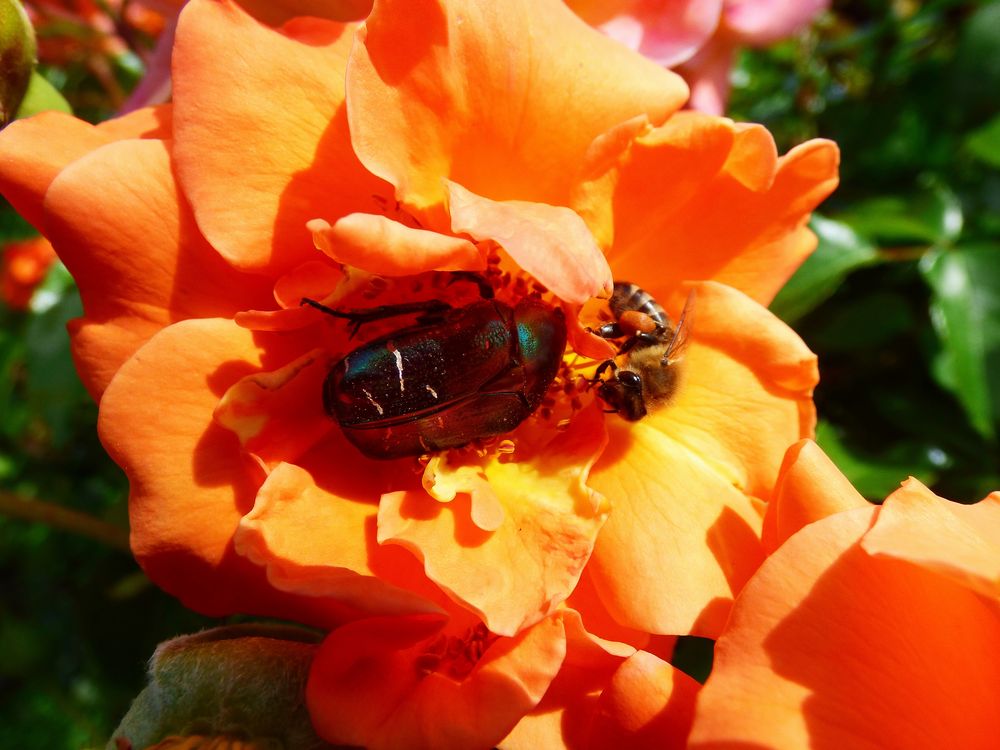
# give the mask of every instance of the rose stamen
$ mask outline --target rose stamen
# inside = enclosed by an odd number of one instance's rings
[[[445,675],[457,681],[462,681],[470,674],[485,653],[499,637],[490,632],[484,624],[480,623],[468,629],[462,637],[443,634],[430,643],[425,652],[416,657],[415,664],[418,670],[424,674],[436,673]]]

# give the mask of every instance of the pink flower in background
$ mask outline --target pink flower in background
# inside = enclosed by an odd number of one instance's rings
[[[829,7],[829,0],[801,0],[795,3],[784,0],[568,0],[568,5],[582,18],[618,41],[667,67],[675,68],[687,81],[691,89],[689,107],[712,114],[723,114],[730,87],[729,75],[737,50],[744,46],[766,46],[800,31],[819,13]]]
[[[24,7],[37,35],[39,61],[43,64],[77,71],[75,75],[89,75],[96,79],[112,107],[118,110],[126,100],[126,94],[116,76],[114,61],[132,51],[148,65],[152,65],[150,47],[161,34],[172,38],[172,30],[182,0],[132,0],[127,3],[117,0],[98,2],[94,0],[24,0]]]

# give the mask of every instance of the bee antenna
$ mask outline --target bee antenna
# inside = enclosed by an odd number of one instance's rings
[[[661,360],[661,366],[665,367],[679,360],[681,356],[672,356],[676,354],[679,355],[687,344],[694,314],[695,291],[693,289],[688,296],[671,339]]]

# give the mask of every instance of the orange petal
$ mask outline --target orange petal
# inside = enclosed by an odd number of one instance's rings
[[[476,193],[494,200],[517,199],[563,205],[586,150],[597,135],[641,113],[658,123],[682,104],[688,93],[680,78],[616,44],[589,27],[557,0],[497,4],[472,0],[445,3],[434,0],[380,0],[358,34],[349,65],[348,86],[350,129],[356,152],[368,169],[396,186],[398,198],[418,210],[445,201],[443,177],[459,183]]]
[[[316,247],[335,261],[385,276],[412,275],[428,271],[481,271],[486,269],[486,259],[476,246],[467,240],[407,226],[380,215],[353,213],[339,219],[332,225],[321,219],[310,220],[307,225]]]
[[[652,654],[640,651],[627,659],[616,672],[598,701],[595,719],[591,728],[590,748],[628,748],[638,750],[684,747],[693,720],[695,704],[701,685],[693,679]]]
[[[834,515],[802,528],[766,561],[740,595],[726,631],[716,644],[714,668],[699,697],[689,748],[755,747],[894,748],[993,748],[1000,733],[1000,626],[994,606],[965,587],[910,562],[869,556],[858,543],[879,511],[874,508],[859,508]]]
[[[100,147],[64,169],[52,183],[44,203],[49,236],[80,289],[86,319],[75,328],[74,353],[86,386],[97,399],[116,369],[154,333],[171,322],[187,318],[230,317],[240,309],[273,305],[268,280],[239,272],[227,265],[199,234],[188,206],[182,202],[172,175],[170,154],[166,143],[154,140],[124,140]]]
[[[242,516],[250,510],[264,476],[259,466],[244,454],[234,434],[212,423],[212,412],[222,392],[244,374],[262,366],[261,339],[227,321],[215,319],[182,321],[162,330],[144,345],[138,354],[123,365],[105,393],[100,410],[99,431],[104,447],[130,478],[131,543],[135,556],[151,579],[192,609],[213,616],[242,612],[327,625],[345,616],[343,608],[331,601],[279,592],[266,581],[265,569],[236,554],[232,538]],[[271,336],[268,349],[280,349],[281,339]]]
[[[729,183],[720,186],[713,199],[704,198],[707,204],[719,206],[729,203],[732,207],[724,215],[712,216],[700,214],[702,222],[724,222],[731,231],[716,235],[703,233],[705,224],[701,224],[685,241],[685,247],[701,247],[706,255],[716,247],[730,255],[713,278],[741,289],[763,304],[769,304],[777,292],[816,246],[815,236],[805,226],[810,214],[838,185],[839,149],[832,141],[817,139],[798,145],[779,159],[773,183],[769,190],[759,193],[747,192],[746,188]],[[684,216],[691,216],[707,207],[705,203],[685,208]],[[702,240],[712,242],[707,246],[696,244]],[[690,273],[686,278],[698,277]],[[732,248],[741,249],[734,254]]]
[[[759,564],[761,520],[750,497],[769,498],[787,445],[811,434],[815,416],[810,394],[817,379],[816,359],[794,332],[763,308],[733,289],[708,282],[697,285],[696,306],[691,342],[681,364],[681,380],[673,400],[635,424],[613,416],[608,422],[610,446],[596,466],[590,484],[608,497],[614,510],[601,532],[589,570],[609,611],[624,625],[654,633],[716,635],[725,621],[731,599]],[[680,307],[680,294],[672,305],[661,297],[675,313]]]
[[[570,349],[581,357],[601,361],[617,357],[617,349],[610,340],[599,337],[579,319],[580,306],[563,303],[561,307],[567,322],[568,345]]]
[[[567,4],[578,15],[593,26],[597,26],[608,21],[618,14],[628,13],[630,14],[636,11],[637,0],[570,0]]]
[[[302,298],[323,299],[344,279],[344,273],[338,268],[325,261],[310,261],[299,266],[277,280],[274,289],[274,297],[283,308],[299,308]]]
[[[566,606],[577,612],[586,631],[594,636],[609,641],[629,644],[636,648],[646,648],[650,641],[650,636],[647,632],[627,627],[617,622],[612,616],[599,595],[593,580],[592,564],[585,569],[572,593],[566,602]]]
[[[214,412],[215,421],[235,433],[246,450],[271,467],[282,461],[294,461],[334,427],[332,420],[324,413],[321,397],[324,381],[332,363],[325,349],[315,349],[274,370],[254,373],[241,378],[225,392]]]
[[[296,16],[310,16],[340,21],[362,20],[370,11],[372,0],[238,0],[241,6],[259,20],[270,25],[278,25]]]
[[[626,627],[658,633],[687,633],[716,636],[726,620],[732,599],[762,560],[759,538],[761,522],[748,499],[723,477],[656,428],[640,423],[630,426],[616,418],[608,422],[610,449],[596,468],[590,484],[611,498],[612,513],[600,534],[588,570],[603,602],[615,619]]]
[[[171,137],[171,112],[169,104],[161,107],[149,108],[103,122],[95,126],[60,112],[45,112],[31,118],[14,122],[4,130],[0,142],[0,191],[18,212],[41,231],[45,231],[42,204],[47,189],[57,174],[72,162],[102,145],[121,139]]]
[[[42,209],[42,201],[51,182],[63,168],[90,151],[113,140],[111,136],[101,133],[94,126],[65,114],[56,112],[46,112],[31,118],[13,122],[0,133],[0,192],[20,214],[40,231],[45,230]]]
[[[92,323],[85,317],[70,320],[66,327],[70,336],[71,352],[75,368],[83,384],[92,398],[99,403],[105,390],[119,369],[144,343],[161,330],[163,326],[144,319],[127,316],[123,316]]]
[[[482,653],[470,650],[478,644],[465,637],[448,636],[444,618],[433,616],[366,619],[343,626],[328,636],[316,654],[306,690],[307,703],[318,734],[331,743],[363,746],[371,749],[402,748],[442,750],[491,747],[501,740],[521,717],[539,702],[557,673],[567,650],[561,616],[549,617],[509,639],[487,635]],[[457,674],[448,668],[460,660],[450,658],[451,653],[466,655],[471,667]],[[447,652],[452,643],[459,647]]]
[[[947,509],[965,522],[975,526],[984,537],[994,540],[1000,539],[1000,492],[993,492],[981,501],[972,505],[956,504],[949,504]]]
[[[867,502],[813,440],[802,440],[789,448],[781,467],[773,495],[765,512],[762,539],[766,552],[770,554],[802,527],[840,511],[869,506]]]
[[[172,138],[173,114],[172,103],[138,109],[122,116],[104,121],[95,126],[98,131],[116,140],[143,138],[163,140]]]
[[[483,619],[494,633],[512,634],[548,615],[573,589],[592,550],[593,542],[608,513],[605,503],[586,484],[590,467],[605,443],[597,409],[580,412],[567,431],[557,436],[539,455],[502,463],[494,456],[479,467],[505,514],[497,531],[486,531],[475,524],[470,494],[483,491],[478,482],[467,484],[455,495],[455,484],[474,475],[461,473],[446,480],[452,501],[440,503],[423,492],[397,492],[384,495],[379,509],[379,543],[401,544],[423,560],[427,576]],[[448,454],[448,461],[461,472],[462,460],[455,452]],[[437,471],[448,470],[438,464]]]
[[[690,286],[695,293],[692,343],[682,365],[686,370],[675,404],[652,416],[658,428],[666,431],[733,481],[734,486],[750,495],[765,499],[770,498],[787,446],[800,439],[812,436],[816,419],[812,393],[819,380],[817,358],[795,332],[766,309],[735,289],[711,281]],[[673,310],[678,311],[687,295],[687,288],[673,296]]]
[[[577,188],[571,205],[587,222],[604,248],[613,248],[616,279],[642,280],[656,251],[666,255],[673,251],[667,243],[658,243],[653,248],[654,236],[662,230],[660,215],[669,214],[690,200],[720,172],[732,149],[737,134],[730,121],[685,111],[673,115],[660,127],[641,133],[632,141],[628,130],[623,134],[628,140],[599,150],[606,151],[601,158],[592,157],[585,179]],[[670,269],[657,267],[657,278],[667,273]],[[646,257],[633,260],[633,255],[645,253]],[[590,150],[598,150],[599,140]]]
[[[566,656],[560,669],[541,702],[517,723],[514,729],[499,745],[500,750],[537,750],[541,748],[584,748],[589,746],[590,728],[598,698],[610,682],[615,671],[635,650],[629,646],[603,641],[590,635],[584,628],[578,613],[565,609],[562,613],[566,631]]]
[[[610,297],[613,282],[608,262],[580,217],[569,208],[522,201],[493,201],[474,194],[451,181],[448,185],[452,231],[468,234],[478,241],[493,240],[502,246],[519,265],[560,299],[572,304],[582,304],[594,296]]]
[[[368,614],[403,614],[441,612],[434,602],[444,597],[424,576],[417,561],[400,549],[380,547],[375,543],[376,500],[384,480],[385,467],[355,454],[343,438],[334,435],[300,460],[301,465],[280,464],[270,473],[257,494],[253,509],[242,518],[234,537],[236,551],[267,570],[268,581],[280,590],[335,601],[355,612]],[[330,457],[351,455],[354,471],[347,472]]]
[[[451,465],[448,461],[448,453],[432,457],[425,468],[423,482],[428,494],[442,502],[452,502],[459,493],[468,494],[470,503],[470,519],[479,530],[490,532],[496,531],[503,523],[505,516],[504,507],[490,485],[485,470],[476,464],[466,465]]]
[[[874,527],[865,535],[861,545],[869,554],[905,560],[945,575],[955,582],[1000,602],[1000,537],[995,533],[1000,522],[1000,493],[994,493],[975,505],[965,506],[938,497],[918,481],[912,478],[886,499]]]
[[[612,197],[619,177],[617,165],[634,145],[640,137],[651,132],[652,128],[647,117],[642,115],[630,119],[598,135],[589,146],[581,165],[579,181],[572,189],[569,204],[585,221],[599,245],[606,250],[612,246],[614,231],[614,214]],[[667,123],[683,121],[686,115],[682,112],[670,118]]]
[[[233,319],[241,327],[257,331],[295,331],[316,323],[315,311],[311,308],[299,307],[274,310],[253,310],[237,312]]]
[[[733,123],[735,141],[723,169],[745,187],[754,192],[762,192],[770,189],[776,176],[778,155],[776,145],[770,132],[761,125],[744,123]]]
[[[766,305],[815,246],[815,236],[804,226],[810,212],[837,186],[838,149],[831,141],[815,140],[802,144],[775,161],[773,140],[763,129],[738,126],[719,118],[687,112],[638,140],[610,177],[600,178],[583,187],[575,205],[592,225],[601,220],[600,205],[613,188],[614,247],[608,252],[616,277],[650,286],[650,266],[657,268],[656,283],[670,289],[685,280],[713,279],[738,288]],[[597,226],[598,237],[610,234]]]
[[[279,31],[260,24],[231,2],[192,1],[181,16],[173,60],[177,174],[195,210],[200,229],[221,254],[239,268],[283,272],[317,256],[305,223],[318,215],[334,218],[356,211],[378,210],[377,195],[388,195],[389,189],[362,169],[351,149],[343,103],[343,75],[352,38],[350,26],[314,18],[298,18]],[[253,54],[233,53],[252,49]]]

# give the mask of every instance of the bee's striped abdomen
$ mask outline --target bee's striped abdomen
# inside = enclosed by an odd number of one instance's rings
[[[620,319],[624,313],[631,311],[643,313],[664,329],[671,328],[670,318],[664,309],[650,294],[634,283],[623,281],[614,282],[613,294],[609,303],[610,309],[616,320]]]

